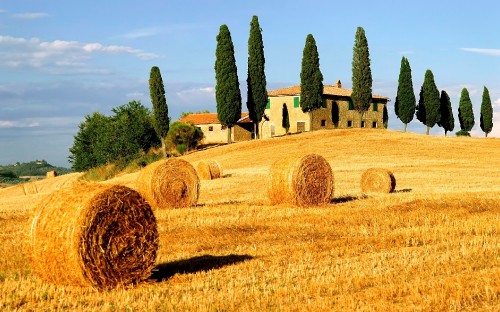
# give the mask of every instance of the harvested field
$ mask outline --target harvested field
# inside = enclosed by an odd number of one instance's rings
[[[500,139],[437,137],[380,130],[357,129],[353,130],[323,131],[228,145],[190,154],[181,158],[193,164],[205,159],[217,159],[224,169],[224,179],[202,180],[197,207],[155,211],[160,239],[156,268],[149,280],[132,289],[116,289],[101,294],[88,287],[55,286],[37,278],[32,272],[29,261],[22,252],[25,241],[23,231],[36,199],[43,195],[21,195],[6,188],[0,191],[0,310],[52,310],[107,311],[117,310],[212,311],[350,311],[357,310],[380,311],[500,311],[500,215]],[[299,157],[305,153],[322,155],[331,166],[335,179],[335,193],[331,203],[323,206],[302,208],[286,204],[272,205],[267,197],[267,178],[273,163],[282,157]],[[361,176],[367,168],[385,168],[394,173],[398,185],[393,193],[363,194],[360,187]],[[115,178],[113,182],[135,183],[136,174]],[[33,203],[25,201],[21,210],[15,203],[24,198],[33,198]],[[39,192],[47,193],[46,187],[38,187]]]

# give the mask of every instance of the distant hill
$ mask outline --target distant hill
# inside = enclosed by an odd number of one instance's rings
[[[44,160],[37,160],[26,163],[19,163],[2,166],[0,164],[0,183],[11,184],[15,184],[25,182],[30,179],[20,177],[46,176],[47,171],[56,171],[58,175],[64,174],[72,172],[70,169],[62,167],[57,167],[52,165],[48,163]]]

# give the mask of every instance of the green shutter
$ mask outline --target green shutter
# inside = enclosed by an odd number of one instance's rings
[[[322,108],[326,108],[327,107],[327,103],[326,99],[322,99]]]
[[[373,103],[373,111],[378,111],[378,103]]]
[[[300,97],[294,97],[294,108],[296,108],[300,107],[299,98]]]
[[[270,109],[270,100],[269,98],[266,105],[266,109]]]
[[[348,108],[349,110],[353,110],[354,109],[354,105],[351,98],[350,100],[349,98],[348,104]]]

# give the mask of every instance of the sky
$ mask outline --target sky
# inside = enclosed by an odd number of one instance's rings
[[[220,26],[226,23],[231,33],[243,98],[242,109],[246,111],[246,81],[249,33],[252,16],[257,15],[262,31],[266,63],[265,68],[268,91],[299,84],[302,53],[307,35],[312,34],[316,41],[325,85],[341,80],[344,88],[351,88],[352,50],[357,27],[363,27],[369,44],[374,94],[389,96],[389,129],[402,131],[403,125],[393,112],[402,55],[409,59],[416,99],[427,69],[432,70],[438,90],[445,90],[450,96],[455,117],[455,132],[459,130],[458,109],[461,90],[467,87],[473,104],[475,124],[471,134],[477,137],[485,137],[478,124],[483,88],[488,87],[494,111],[494,125],[490,137],[500,137],[500,24],[498,20],[500,2],[491,0],[393,1],[389,0],[369,1],[263,1],[207,0],[131,1],[0,0],[0,165],[44,159],[54,165],[69,167],[68,157],[78,126],[86,116],[96,111],[109,116],[112,108],[137,100],[151,109],[148,80],[151,66],[159,66],[164,84],[170,117],[176,121],[182,112],[205,110],[216,112],[214,71],[216,39]],[[407,126],[410,132],[425,133],[425,126],[415,119]],[[444,131],[436,125],[431,130],[431,135],[444,136]]]

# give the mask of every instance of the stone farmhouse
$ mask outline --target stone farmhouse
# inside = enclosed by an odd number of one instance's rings
[[[384,108],[389,100],[386,96],[373,95],[370,107],[364,114],[362,119],[357,111],[355,111],[351,96],[352,90],[343,89],[339,79],[335,85],[324,85],[322,108],[315,110],[313,114],[313,130],[328,129],[363,128],[385,128],[384,123]],[[289,133],[296,133],[310,130],[310,117],[309,113],[304,113],[300,107],[300,95],[301,89],[299,84],[295,86],[289,87],[268,92],[268,100],[265,113],[268,119],[263,121],[261,125],[261,135],[263,138],[283,135],[287,132],[282,126],[282,122],[283,110],[286,105],[288,111],[290,127]]]
[[[326,129],[369,128],[376,128],[381,129],[385,128],[384,111],[389,100],[387,96],[373,95],[369,109],[361,117],[354,107],[351,97],[352,90],[343,89],[339,79],[335,85],[324,85],[323,94],[323,106],[313,112],[313,130]],[[263,119],[259,126],[262,139],[286,134],[286,130],[282,127],[283,111],[285,106],[288,111],[290,128],[288,133],[298,133],[310,130],[310,114],[302,112],[300,105],[300,97],[301,89],[299,85],[289,87],[268,92],[268,100]],[[199,113],[186,116],[178,121],[192,124],[200,128],[203,132],[205,137],[202,144],[227,143],[227,128],[220,123],[216,113]],[[247,112],[243,112],[237,123],[233,128],[232,135],[233,142],[251,140],[254,136],[252,123]]]

